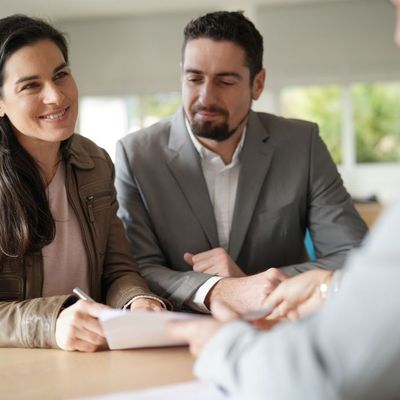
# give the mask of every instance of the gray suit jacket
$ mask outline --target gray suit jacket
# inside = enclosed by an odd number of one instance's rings
[[[229,399],[274,400],[400,400],[400,299],[398,287],[400,280],[400,202],[375,225],[363,249],[359,249],[350,257],[339,292],[332,298],[328,299],[320,311],[307,319],[296,323],[284,323],[269,332],[258,331],[243,322],[236,322],[226,325],[207,345],[195,366],[196,374],[203,379],[225,388],[232,395]]]
[[[271,267],[284,267],[290,274],[316,267],[333,269],[341,267],[348,251],[359,244],[366,232],[366,227],[356,211],[326,148],[319,136],[317,125],[305,121],[289,120],[267,114],[250,112],[246,137],[240,158],[241,166],[228,252],[245,273],[253,274]],[[186,130],[183,113],[180,109],[174,117],[125,137],[117,143],[116,166],[116,184],[120,208],[119,215],[122,219],[133,251],[142,273],[153,291],[173,302],[179,309],[210,276],[195,272],[183,261],[183,254],[188,251],[194,253],[205,251],[219,246],[214,213],[201,167],[199,156]],[[318,261],[309,263],[304,245],[304,234],[308,226],[314,242]]]

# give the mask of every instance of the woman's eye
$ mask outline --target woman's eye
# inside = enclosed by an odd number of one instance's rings
[[[21,89],[21,91],[26,90],[33,89],[39,87],[39,84],[34,82],[30,82],[32,83],[25,84]]]

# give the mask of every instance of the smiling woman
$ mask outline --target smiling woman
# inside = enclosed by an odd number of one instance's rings
[[[150,292],[140,275],[133,259],[121,224],[116,215],[117,207],[113,182],[114,170],[108,154],[92,142],[74,133],[78,107],[78,91],[68,64],[68,50],[64,36],[44,21],[20,15],[0,19],[0,347],[57,347],[67,350],[94,351],[106,342],[97,318],[100,312],[107,308],[102,302],[114,307],[162,309],[165,304]],[[76,285],[87,291],[96,302],[78,301],[70,294]]]
[[[52,40],[42,39],[37,42],[19,49],[10,55],[4,66],[3,75],[2,97],[0,101],[0,106],[3,114],[7,115],[12,124],[14,133],[19,143],[38,162],[47,184],[53,178],[59,155],[60,142],[67,139],[73,134],[78,111],[78,94],[76,85],[61,50]]]

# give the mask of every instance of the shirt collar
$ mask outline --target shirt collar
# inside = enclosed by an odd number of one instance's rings
[[[217,158],[220,158],[220,156],[214,152],[202,145],[193,133],[190,126],[189,121],[185,117],[185,124],[191,140],[195,148],[203,160],[209,160]],[[230,165],[238,163],[238,159],[244,144],[247,128],[245,125],[243,133],[233,155]]]

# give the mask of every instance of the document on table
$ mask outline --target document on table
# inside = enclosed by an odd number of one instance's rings
[[[183,345],[187,344],[167,336],[165,330],[167,322],[173,320],[179,320],[193,318],[201,318],[202,316],[197,314],[172,312],[168,311],[160,312],[153,312],[141,310],[134,311],[116,310],[109,310],[101,314],[99,318],[110,349],[118,349],[171,346]]]
[[[80,400],[148,400],[225,400],[229,400],[230,397],[226,394],[215,388],[205,383],[198,381],[189,381],[189,382],[159,387],[150,389],[129,391],[116,393],[81,399]]]

